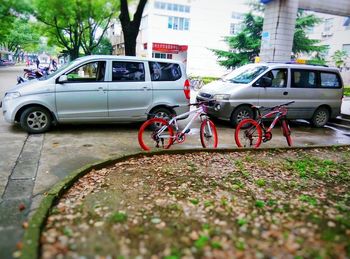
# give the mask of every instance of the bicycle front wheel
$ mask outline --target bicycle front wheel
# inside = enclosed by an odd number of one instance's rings
[[[238,147],[246,147],[257,148],[260,146],[262,139],[262,131],[261,127],[258,122],[252,119],[243,119],[237,126],[235,132],[235,141]]]
[[[292,146],[291,132],[288,122],[286,120],[282,120],[282,124],[281,125],[283,134],[285,137],[287,141],[288,146]]]
[[[218,143],[218,139],[217,132],[216,128],[214,124],[211,120],[207,119],[206,119],[201,123],[200,130],[200,137],[201,143],[203,148],[217,148]]]
[[[159,118],[153,118],[143,123],[139,130],[138,135],[138,142],[142,149],[148,151],[152,151],[162,149],[168,149],[172,145],[173,141],[173,130],[171,126],[163,119]]]

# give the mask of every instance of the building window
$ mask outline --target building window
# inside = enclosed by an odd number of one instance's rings
[[[346,17],[344,21],[343,27],[344,25],[345,29],[346,30],[350,30],[350,17]]]
[[[170,29],[177,30],[181,30],[181,31],[185,30],[189,30],[189,20],[188,18],[176,17],[169,16],[168,19],[168,28]]]
[[[343,50],[345,50],[349,56],[350,54],[350,44],[343,44]]]
[[[168,59],[172,59],[172,54],[166,53],[152,53],[152,57],[155,58]]]
[[[157,9],[161,9],[171,11],[180,12],[184,12],[189,13],[190,11],[190,6],[186,5],[175,4],[166,2],[156,1],[155,2],[154,7]]]
[[[230,26],[230,35],[235,35],[239,33],[239,31],[240,33],[242,29],[242,25],[240,24],[235,23],[231,23]]]
[[[324,27],[324,31],[327,32],[331,31],[333,27],[333,23],[334,19],[332,18],[327,18],[326,20],[325,18]]]
[[[240,20],[244,20],[244,15],[240,13],[234,12],[232,12],[231,18],[234,19]]]

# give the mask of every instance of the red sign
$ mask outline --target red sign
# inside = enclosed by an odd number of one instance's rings
[[[152,46],[152,50],[159,52],[166,53],[172,53],[176,54],[180,52],[183,52],[188,50],[188,46],[186,45],[167,44],[163,43],[153,43]],[[147,49],[147,43],[144,43],[144,49]]]

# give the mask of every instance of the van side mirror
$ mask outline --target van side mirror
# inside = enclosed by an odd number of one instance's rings
[[[59,81],[57,82],[61,84],[67,82],[68,80],[68,79],[67,75],[61,75],[58,79],[57,81]]]
[[[272,85],[272,79],[268,77],[265,76],[261,78],[260,81],[260,86],[263,87],[271,87]]]

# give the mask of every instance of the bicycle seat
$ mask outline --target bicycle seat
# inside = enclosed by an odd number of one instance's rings
[[[180,107],[180,105],[172,105],[174,106],[170,106],[168,107],[173,109],[179,107]]]
[[[256,109],[260,109],[265,107],[262,106],[258,106],[252,105],[251,108]]]

